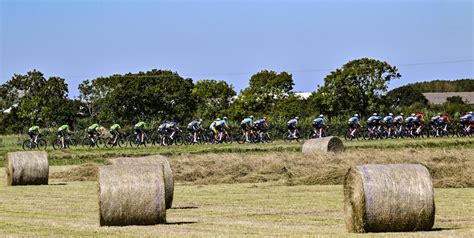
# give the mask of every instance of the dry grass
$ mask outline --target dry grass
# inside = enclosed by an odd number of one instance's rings
[[[355,165],[374,163],[386,164],[391,163],[420,163],[426,165],[432,174],[434,187],[474,187],[474,179],[472,171],[474,171],[474,149],[453,150],[433,149],[405,149],[385,151],[374,149],[362,149],[338,154],[323,154],[311,156],[305,156],[301,153],[293,152],[278,152],[243,154],[236,153],[226,154],[185,155],[173,156],[170,160],[176,181],[198,184],[243,183],[248,183],[284,180],[287,185],[312,185],[316,184],[327,185],[342,184],[344,175],[348,168]]]
[[[50,175],[51,180],[52,179],[59,179],[63,181],[97,181],[98,177],[98,168],[97,164],[90,163],[86,163],[81,165],[70,168],[66,170],[62,170],[54,172]]]
[[[57,180],[52,180],[49,186],[6,187],[0,179],[0,236],[37,237],[77,237],[81,236],[96,237],[114,236],[129,237],[145,236],[162,237],[178,237],[253,236],[334,237],[464,237],[472,236],[474,229],[474,209],[472,205],[473,189],[436,189],[437,214],[433,232],[386,233],[359,235],[347,233],[343,218],[343,195],[342,186],[286,186],[281,183],[200,185],[177,185],[175,192],[175,209],[167,210],[167,225],[116,227],[100,227],[97,200],[97,184],[93,182],[69,182],[65,184]],[[51,167],[54,171],[65,168]],[[4,175],[0,170],[0,178]]]

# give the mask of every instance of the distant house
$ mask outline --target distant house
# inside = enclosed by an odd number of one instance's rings
[[[459,96],[463,98],[463,99],[467,104],[474,105],[474,92],[445,92],[443,93],[423,93],[423,94],[431,104],[435,104],[437,105],[442,104],[446,102],[448,97]]]

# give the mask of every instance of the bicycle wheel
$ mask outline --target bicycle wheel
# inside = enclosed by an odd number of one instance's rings
[[[114,147],[113,141],[114,142],[112,137],[107,137],[105,138],[104,139],[104,147],[106,148],[110,148]]]
[[[32,150],[32,146],[30,140],[25,140],[22,144],[23,151],[24,150]]]
[[[77,142],[73,139],[72,138],[68,139],[66,144],[67,148],[69,148],[73,147],[73,148],[77,146]]]
[[[89,138],[84,138],[82,141],[82,147],[85,148],[90,148],[94,146],[94,145],[91,139]]]
[[[98,137],[100,138],[97,139],[96,146],[98,148],[105,148],[106,142],[107,141],[103,138]]]
[[[52,145],[54,150],[61,149],[61,140],[60,138],[58,139],[54,141],[53,141]]]
[[[272,141],[272,137],[270,133],[268,132],[266,133],[264,133],[264,139],[263,137],[264,141],[264,142],[271,143]]]
[[[37,148],[40,150],[46,150],[47,148],[47,142],[44,140],[40,140],[37,144]]]

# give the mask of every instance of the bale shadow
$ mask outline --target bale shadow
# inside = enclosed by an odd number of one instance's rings
[[[67,183],[62,183],[64,182],[60,183],[53,183],[47,184],[53,186],[63,185],[67,185]]]
[[[434,228],[429,231],[426,232],[429,232],[443,231],[454,230],[458,230],[461,228],[448,228],[436,227],[438,228]]]
[[[166,222],[165,225],[182,225],[191,224],[195,224],[199,222],[191,221],[183,221],[181,222]]]
[[[172,207],[169,209],[197,209],[200,207],[194,206],[182,206],[178,207]]]

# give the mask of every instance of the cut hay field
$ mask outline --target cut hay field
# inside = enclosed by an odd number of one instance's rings
[[[99,227],[97,188],[96,182],[66,182],[55,179],[46,186],[6,187],[3,178],[0,182],[0,234],[7,236],[46,236],[50,237],[59,236],[195,236],[203,237],[214,236],[291,236],[295,237],[308,236],[339,236],[394,237],[468,237],[474,235],[474,208],[472,204],[474,193],[474,188],[452,189],[436,189],[436,215],[434,231],[409,233],[387,233],[359,235],[346,233],[343,217],[342,186],[311,185],[289,186],[279,182],[247,184],[191,185],[177,184],[175,191],[174,209],[167,210],[167,224],[151,226]],[[52,167],[52,172],[65,171],[71,166]],[[4,172],[0,171],[0,177],[4,178]]]

